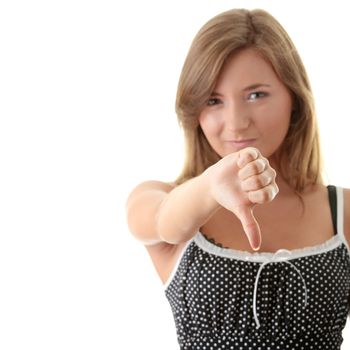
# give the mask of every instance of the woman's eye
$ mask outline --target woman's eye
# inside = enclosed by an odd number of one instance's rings
[[[267,96],[267,94],[263,92],[254,92],[250,94],[249,93],[248,100],[253,101],[259,99],[259,98]]]
[[[217,98],[211,98],[207,101],[207,105],[209,106],[213,106],[216,105],[220,103],[220,100]]]

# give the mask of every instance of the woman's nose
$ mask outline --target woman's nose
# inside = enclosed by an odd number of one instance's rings
[[[229,129],[233,131],[237,131],[248,128],[251,122],[251,119],[249,113],[246,108],[245,108],[238,103],[233,103],[227,108],[226,115],[226,125]]]

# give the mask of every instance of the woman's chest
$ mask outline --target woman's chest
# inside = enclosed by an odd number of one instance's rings
[[[303,211],[296,205],[289,204],[281,207],[270,205],[265,205],[264,208],[258,207],[253,211],[261,231],[262,241],[260,252],[274,252],[282,248],[292,250],[320,244],[326,241],[334,236],[334,232],[330,208],[329,208],[327,201],[324,203],[306,203]],[[223,247],[238,250],[253,252],[241,223],[235,215],[224,209],[221,209],[203,225],[201,232],[214,243]]]

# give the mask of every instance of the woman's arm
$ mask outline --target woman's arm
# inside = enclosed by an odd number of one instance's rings
[[[134,236],[147,245],[151,244],[155,244],[162,241],[173,244],[178,244],[189,240],[220,206],[210,195],[208,189],[208,175],[204,173],[176,187],[173,185],[157,181],[149,181],[142,183],[133,190],[127,201],[127,219],[130,230]]]
[[[143,183],[136,187],[129,197],[127,203],[127,217],[129,228],[134,235],[145,244],[155,244],[162,241],[172,244],[178,244],[188,241],[210,218],[221,206],[231,211],[238,217],[253,249],[259,249],[261,241],[260,228],[253,215],[253,209],[255,205],[270,202],[279,191],[275,181],[276,173],[270,166],[267,159],[261,156],[260,152],[254,148],[247,148],[238,152],[229,154],[207,169],[200,175],[176,187],[161,182],[151,181]]]

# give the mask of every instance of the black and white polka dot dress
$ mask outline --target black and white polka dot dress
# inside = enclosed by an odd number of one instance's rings
[[[222,248],[210,242],[199,232],[189,241],[178,260],[175,268],[165,286],[165,293],[173,312],[177,331],[177,335],[181,350],[249,350],[278,350],[297,349],[330,350],[340,349],[343,340],[342,335],[350,309],[350,251],[343,232],[343,189],[329,186],[329,191],[335,235],[323,244],[290,251],[282,249],[274,253],[252,253]]]

